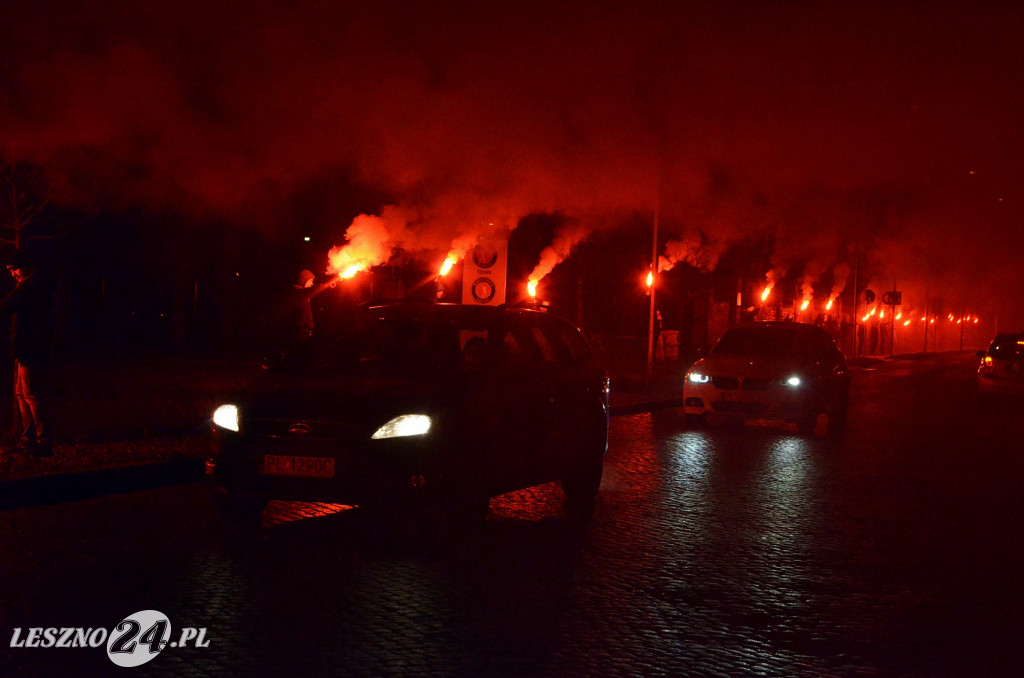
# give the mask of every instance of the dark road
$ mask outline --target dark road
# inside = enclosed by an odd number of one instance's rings
[[[948,356],[887,362],[854,371],[849,428],[840,435],[799,436],[792,425],[755,422],[743,427],[687,428],[680,412],[669,410],[614,418],[599,505],[591,525],[578,531],[563,517],[561,492],[554,485],[493,499],[488,520],[479,530],[433,546],[387,535],[353,509],[272,503],[259,534],[234,534],[219,524],[207,487],[193,484],[0,513],[0,675],[180,675],[725,676],[994,676],[1015,674],[1024,660],[1024,549],[1020,537],[1024,528],[1024,423],[1019,402],[981,401],[973,389],[973,357]],[[136,669],[113,665],[104,648],[10,647],[14,629],[78,627],[111,629],[139,610],[158,610],[168,617],[176,639],[183,627],[205,628],[208,647],[167,648]]]

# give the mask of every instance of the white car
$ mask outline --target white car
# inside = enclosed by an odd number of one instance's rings
[[[980,351],[977,355],[981,360],[977,372],[977,384],[981,394],[1024,394],[1024,333],[1019,334],[1002,334],[995,337],[986,351]]]
[[[795,423],[802,433],[814,432],[819,414],[827,414],[829,430],[841,428],[846,420],[849,398],[849,373],[845,357],[825,331],[817,326],[792,322],[763,322],[737,326],[727,331],[709,354],[697,361],[687,373],[684,386],[684,411],[689,424],[701,423],[710,415],[720,416],[739,423],[749,419],[774,419]]]

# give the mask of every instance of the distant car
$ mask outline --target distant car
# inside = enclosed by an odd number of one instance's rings
[[[827,332],[817,326],[792,322],[763,322],[737,326],[728,330],[710,353],[696,362],[686,375],[684,386],[684,410],[688,423],[702,423],[709,415],[722,416],[738,423],[753,418],[782,420],[795,423],[802,433],[814,432],[819,414],[827,414],[829,429],[838,429],[846,423],[849,398],[849,378],[847,362]]]
[[[978,352],[980,363],[977,370],[977,381],[979,392],[983,394],[1024,394],[1024,333],[1017,334],[999,334],[993,340],[987,350]]]
[[[269,499],[337,502],[482,522],[491,496],[558,480],[566,496],[568,513],[587,513],[599,488],[608,439],[609,381],[578,329],[566,319],[541,311],[502,307],[400,303],[368,308],[329,327],[318,327],[312,339],[252,388],[216,408],[212,420],[217,444],[208,468],[223,508],[234,517],[256,519]]]

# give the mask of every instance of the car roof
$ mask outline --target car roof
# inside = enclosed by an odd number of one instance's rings
[[[1004,346],[1008,344],[1019,344],[1024,343],[1024,333],[1007,333],[1005,334],[997,334],[989,344],[989,350],[990,350],[998,346]]]
[[[789,321],[758,321],[754,322],[745,322],[736,325],[729,330],[740,329],[738,330],[762,329],[781,332],[787,331],[792,332],[819,333],[823,333],[827,334],[824,329],[813,324]]]
[[[372,312],[391,312],[410,316],[427,318],[436,317],[449,317],[484,318],[501,316],[510,317],[530,317],[535,318],[548,317],[555,318],[563,322],[570,322],[564,317],[551,313],[544,309],[537,309],[517,306],[503,305],[494,306],[451,303],[439,303],[419,301],[397,301],[375,305],[367,309]]]

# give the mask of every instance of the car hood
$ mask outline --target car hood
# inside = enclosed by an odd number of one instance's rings
[[[706,373],[711,376],[727,376],[771,379],[782,378],[791,375],[805,375],[816,366],[807,362],[796,358],[776,357],[749,357],[708,355],[696,362],[691,370]]]
[[[245,419],[289,419],[346,422],[376,425],[400,414],[418,413],[435,415],[448,406],[459,395],[456,386],[452,381],[417,381],[333,375],[285,374],[268,375],[236,398]]]

